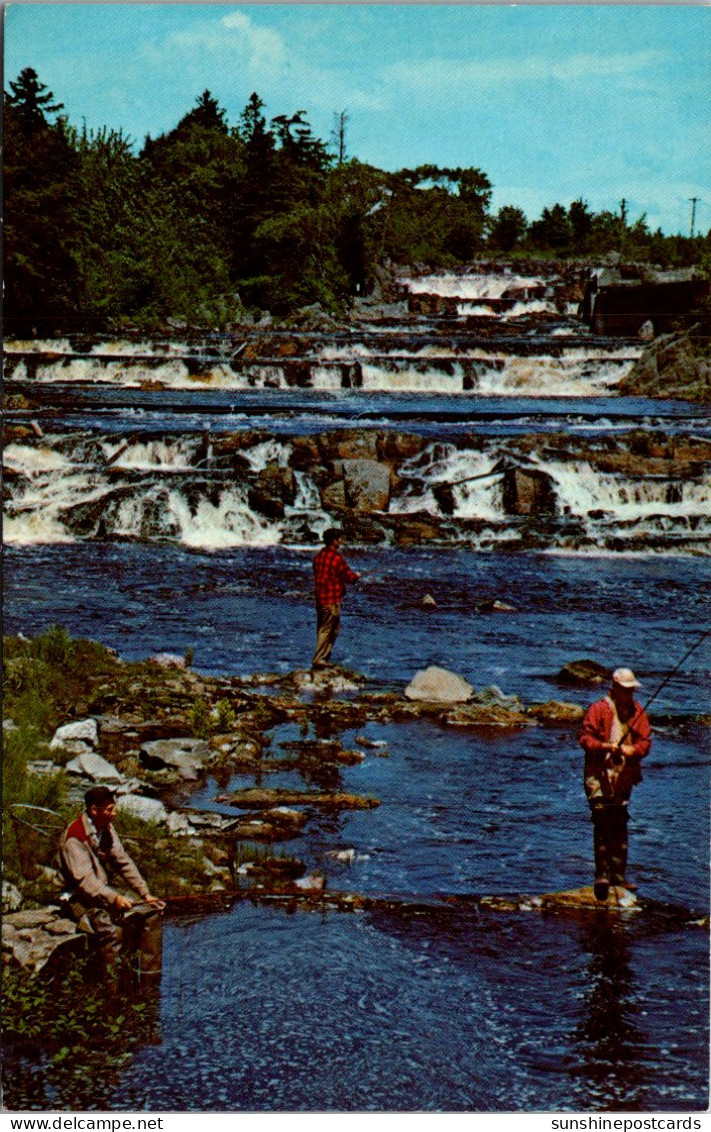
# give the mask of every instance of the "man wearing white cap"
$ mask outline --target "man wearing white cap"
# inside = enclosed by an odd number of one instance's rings
[[[630,668],[619,668],[613,672],[610,693],[589,708],[583,720],[580,742],[585,752],[584,775],[585,792],[590,803],[594,834],[595,876],[595,896],[600,900],[606,900],[611,885],[631,889],[635,887],[626,881],[628,803],[633,788],[641,779],[641,761],[649,752],[651,745],[651,728],[644,708],[634,699],[634,690],[641,685]]]

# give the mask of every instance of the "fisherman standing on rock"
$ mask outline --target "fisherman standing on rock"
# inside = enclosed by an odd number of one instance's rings
[[[329,666],[329,659],[339,631],[340,623],[340,607],[347,583],[354,583],[360,578],[360,574],[352,570],[339,552],[341,541],[341,531],[331,527],[323,533],[324,546],[316,555],[313,563],[317,617],[317,637],[315,653],[312,663],[312,669],[321,669]]]
[[[641,685],[629,668],[619,668],[613,673],[610,693],[589,708],[583,720],[580,742],[585,752],[584,773],[584,787],[591,809],[594,837],[595,877],[594,891],[597,900],[606,901],[611,885],[632,890],[636,887],[626,880],[628,803],[634,785],[641,781],[641,761],[649,752],[651,745],[651,729],[645,710],[634,698],[634,690]]]

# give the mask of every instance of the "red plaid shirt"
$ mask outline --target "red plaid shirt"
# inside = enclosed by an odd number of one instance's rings
[[[351,570],[340,553],[331,546],[326,546],[317,553],[313,563],[315,586],[316,603],[319,607],[339,605],[344,594],[346,582],[352,583],[358,580],[358,575]]]

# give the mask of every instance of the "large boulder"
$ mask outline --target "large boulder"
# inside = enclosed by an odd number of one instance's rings
[[[388,507],[390,498],[391,474],[389,465],[370,459],[344,459],[342,462],[346,505],[358,512],[386,511]]]
[[[463,678],[452,672],[437,666],[430,666],[426,669],[417,672],[405,690],[405,695],[409,700],[424,701],[434,703],[457,703],[469,701],[473,694],[473,688]]]
[[[503,478],[503,491],[502,498],[504,510],[510,514],[521,515],[554,514],[556,507],[556,496],[550,476],[540,470],[527,468],[510,468],[505,471]]]
[[[50,749],[66,749],[68,743],[79,741],[95,749],[98,745],[98,727],[95,719],[88,718],[63,725],[56,730],[50,744]]]

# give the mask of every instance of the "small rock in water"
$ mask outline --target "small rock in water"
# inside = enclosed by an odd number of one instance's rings
[[[514,606],[499,600],[489,600],[480,604],[478,608],[479,612],[515,612],[516,610]]]
[[[434,598],[430,594],[426,594],[422,599],[420,604],[424,608],[436,608],[437,604]]]

